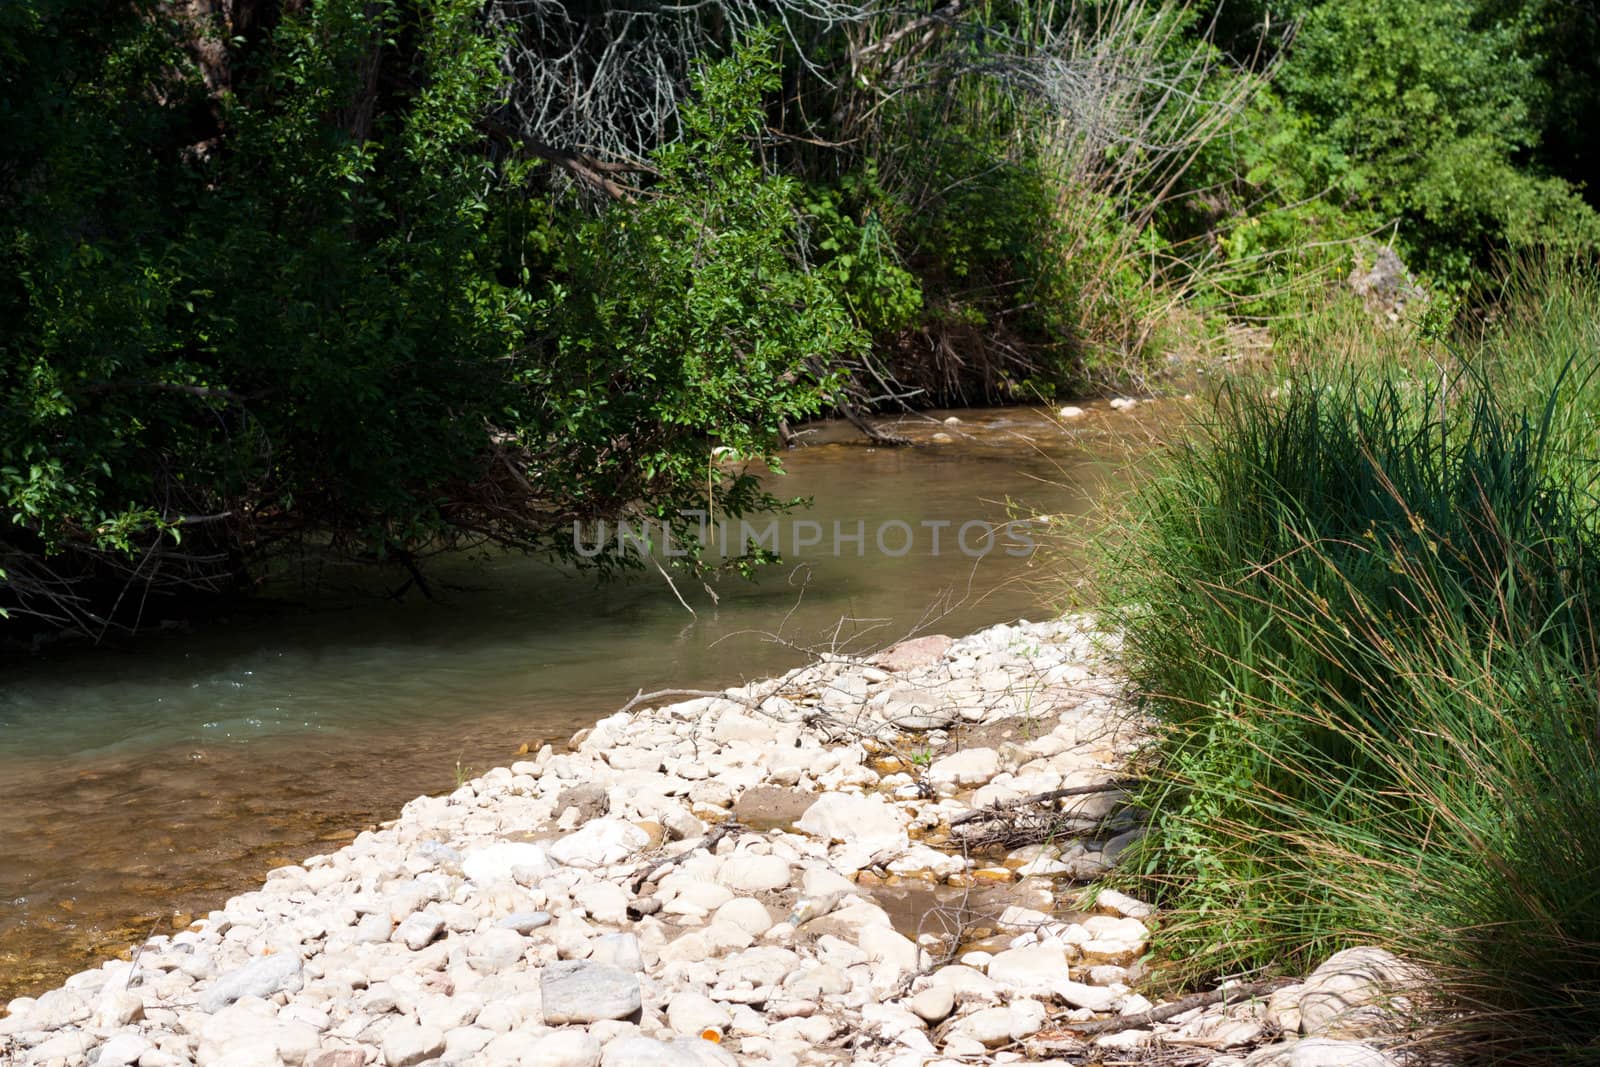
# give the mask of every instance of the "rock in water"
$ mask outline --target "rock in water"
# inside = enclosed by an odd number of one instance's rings
[[[585,1024],[602,1020],[623,1019],[641,1010],[641,992],[637,976],[616,967],[584,960],[552,963],[541,970],[542,1011],[547,1025]]]
[[[298,989],[301,983],[302,962],[297,955],[281,953],[255,960],[216,979],[198,1001],[200,1010],[213,1014],[244,996],[268,997],[281,990]]]

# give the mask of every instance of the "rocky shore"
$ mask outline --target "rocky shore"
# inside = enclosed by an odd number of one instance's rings
[[[162,936],[37,998],[14,999],[0,1025],[0,1063],[231,1067],[401,1067],[434,1063],[570,1067],[1051,1062],[1245,1064],[1255,1067],[1388,1067],[1401,1061],[1379,1048],[1383,999],[1400,974],[1398,962],[1371,949],[1342,954],[1303,982],[1222,994],[1182,1011],[1159,1009],[1141,994],[1153,909],[1093,883],[1141,830],[1118,785],[1143,726],[1123,696],[1092,619],[1076,617],[905,642],[868,661],[830,655],[777,679],[605,718],[560,753],[549,748],[466,783],[449,795],[414,799],[393,822],[338,851],[270,872],[265,884],[171,937]]]

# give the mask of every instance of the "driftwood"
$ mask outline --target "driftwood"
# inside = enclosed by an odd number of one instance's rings
[[[675,865],[701,849],[714,849],[719,842],[726,837],[746,832],[748,828],[734,820],[730,819],[710,830],[697,844],[675,855],[661,858],[645,868],[635,878],[632,884],[633,893],[638,894],[655,873],[661,869]]]
[[[952,831],[964,840],[969,848],[981,849],[994,847],[1012,849],[1030,845],[1092,835],[1106,827],[1105,817],[1055,809],[1055,801],[1071,797],[1114,792],[1132,784],[1128,779],[1110,782],[1053,790],[976,810],[951,821]]]
[[[1023,808],[1050,803],[1059,799],[1121,790],[1136,783],[1128,778],[1108,782],[1051,790],[978,809],[949,822],[952,828],[983,820],[1004,818]]]
[[[1138,1028],[1165,1021],[1197,1008],[1252,999],[1291,985],[1301,979],[1286,977],[1276,977],[1255,982],[1188,996],[1140,1013],[1108,1019],[1066,1025],[1061,1029],[1082,1036],[1093,1036]]]
[[[839,412],[865,436],[875,444],[887,447],[905,447],[914,443],[908,438],[882,430],[869,423],[864,415],[850,402],[841,398],[837,404]]]

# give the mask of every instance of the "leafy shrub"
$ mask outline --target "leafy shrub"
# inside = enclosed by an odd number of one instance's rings
[[[1463,278],[1495,248],[1547,245],[1591,249],[1600,239],[1600,219],[1569,184],[1525,167],[1521,159],[1538,141],[1537,109],[1541,90],[1521,19],[1472,0],[1388,3],[1375,0],[1334,0],[1311,7],[1297,32],[1277,83],[1290,107],[1306,117],[1316,134],[1354,162],[1363,184],[1356,195],[1384,218],[1404,218],[1404,239],[1421,265],[1444,278]]]
[[[865,343],[823,273],[808,273],[797,260],[796,183],[763,173],[751,148],[762,127],[761,93],[779,84],[768,40],[760,37],[728,59],[705,68],[695,81],[696,99],[683,108],[685,136],[655,156],[661,177],[650,198],[635,206],[614,208],[570,230],[558,246],[556,276],[539,309],[539,328],[549,339],[551,357],[523,373],[532,400],[525,441],[562,495],[592,519],[640,508],[678,525],[685,506],[734,513],[774,503],[748,475],[725,479],[709,460],[708,436],[739,456],[772,460],[782,422],[819,414],[839,384],[830,368],[835,357],[856,351]]]
[[[801,186],[802,205],[810,232],[808,243],[818,273],[843,302],[860,328],[870,336],[883,336],[908,327],[923,309],[922,281],[903,266],[893,238],[898,226],[883,214],[894,205],[877,180],[876,166],[869,161],[860,172],[847,173],[835,186]]]

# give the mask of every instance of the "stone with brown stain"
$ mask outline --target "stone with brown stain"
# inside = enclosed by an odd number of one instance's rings
[[[928,635],[901,642],[885,650],[872,658],[871,662],[885,670],[894,671],[904,671],[934,663],[944,656],[953,643],[953,639],[945,635]]]

